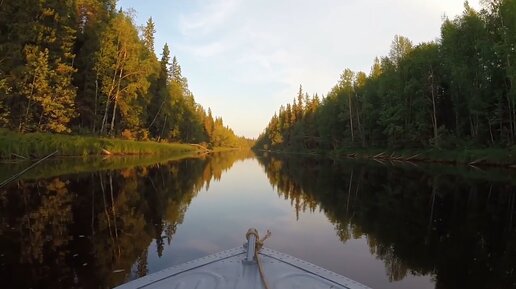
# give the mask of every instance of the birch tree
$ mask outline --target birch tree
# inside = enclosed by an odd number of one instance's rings
[[[144,48],[138,37],[138,33],[130,17],[122,12],[115,17],[101,37],[101,46],[99,51],[96,56],[96,65],[95,69],[99,76],[101,84],[101,90],[104,97],[104,111],[101,123],[100,133],[114,135],[118,116],[119,116],[124,128],[133,128],[139,125],[143,108],[136,105],[137,98],[146,94],[149,84],[147,77],[149,69],[144,60],[141,56]]]

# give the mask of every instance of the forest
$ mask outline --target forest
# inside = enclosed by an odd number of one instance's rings
[[[420,148],[452,149],[463,148],[514,148],[516,132],[516,0],[492,0],[482,2],[483,8],[478,12],[465,3],[463,14],[453,19],[443,18],[440,39],[415,45],[407,38],[396,34],[391,46],[389,55],[375,59],[369,74],[344,69],[338,82],[325,96],[309,95],[301,87],[293,102],[281,107],[258,138],[255,148],[269,150],[283,150],[296,151],[317,150],[326,151],[346,148],[389,148],[393,149]]]
[[[249,144],[244,138],[237,137],[221,118],[215,116],[196,102],[178,61],[167,44],[163,47],[160,59],[156,56],[154,44],[155,24],[151,17],[143,27],[136,27],[132,11],[117,10],[116,0],[18,0],[0,2],[0,127],[21,133],[38,132],[118,137],[126,139],[192,143],[201,143],[215,147],[236,147]]]

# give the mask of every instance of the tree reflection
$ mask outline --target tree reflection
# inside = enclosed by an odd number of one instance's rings
[[[157,255],[163,255],[164,244],[172,242],[177,226],[183,222],[183,217],[189,205],[198,192],[213,180],[217,179],[237,161],[251,157],[252,153],[246,150],[173,161],[168,163],[145,166],[135,166],[119,170],[109,170],[34,180],[23,180],[0,191],[0,276],[3,280],[1,288],[111,288],[131,278],[145,276],[149,271],[147,261],[149,244],[156,241]]]
[[[387,275],[392,282],[402,280],[409,274],[432,274],[436,280],[436,288],[513,288],[516,284],[516,227],[513,220],[515,212],[515,187],[509,182],[494,182],[487,179],[471,178],[468,170],[456,168],[454,173],[430,172],[418,168],[389,167],[377,166],[362,162],[336,162],[318,159],[286,157],[281,158],[270,155],[258,157],[272,185],[277,189],[279,195],[290,200],[297,214],[307,211],[322,210],[334,225],[336,233],[342,242],[366,236],[371,253],[384,261]]]

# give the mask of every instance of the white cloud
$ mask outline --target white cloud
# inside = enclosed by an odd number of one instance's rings
[[[212,32],[217,25],[222,24],[231,17],[231,14],[235,13],[239,0],[190,0],[195,2],[200,9],[189,15],[182,15],[179,20],[180,28],[183,33],[188,35],[189,34],[194,33],[198,35]]]

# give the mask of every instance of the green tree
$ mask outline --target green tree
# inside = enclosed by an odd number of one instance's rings
[[[296,115],[296,119],[300,119],[303,117],[304,107],[304,100],[303,102],[304,95],[302,87],[302,85],[300,85],[297,97],[297,104],[295,113]]]
[[[453,100],[455,117],[455,131],[460,136],[468,136],[477,141],[487,138],[483,134],[489,126],[488,111],[491,104],[490,77],[490,68],[494,55],[493,47],[490,43],[489,36],[485,23],[479,14],[466,3],[463,15],[453,21],[446,20],[442,28],[442,46],[445,57],[444,61],[451,80],[450,92]]]
[[[393,64],[397,67],[399,67],[400,63],[405,56],[412,50],[413,46],[412,42],[407,38],[403,36],[397,35],[396,34],[392,42],[391,47],[389,54],[389,57]]]
[[[148,109],[149,123],[148,128],[152,136],[159,139],[160,131],[160,124],[163,125],[166,119],[164,119],[167,108],[166,104],[170,97],[168,89],[169,70],[170,60],[170,51],[168,46],[169,45],[165,43],[163,50],[161,59],[159,64],[160,68],[158,77],[154,83],[154,87],[150,89],[153,92]]]
[[[143,29],[143,34],[142,36],[143,42],[145,46],[150,52],[154,53],[154,35],[156,32],[154,23],[152,17],[151,17],[147,20],[146,24]]]
[[[77,87],[76,108],[79,115],[73,122],[74,126],[81,131],[90,131],[95,134],[100,130],[99,126],[102,114],[102,101],[99,74],[95,71],[96,59],[96,54],[100,47],[101,35],[116,13],[115,8],[115,0],[77,0],[75,6],[77,16],[75,49],[76,57],[74,61],[74,66],[77,70],[74,76],[74,83]]]
[[[503,87],[502,99],[499,100],[498,113],[498,118],[501,137],[507,139],[509,143],[514,143],[516,132],[516,38],[516,2],[509,0],[497,0],[493,1],[485,1],[484,5],[490,13],[486,16],[490,33],[496,37],[495,49],[498,59],[497,66],[503,70],[501,80],[497,87]],[[506,130],[508,132],[506,137],[505,135]],[[508,129],[504,129],[508,125]]]
[[[99,76],[101,84],[101,91],[104,96],[104,112],[101,123],[100,134],[106,133],[109,129],[109,134],[114,135],[117,116],[120,115],[120,128],[134,129],[141,124],[143,108],[137,105],[139,100],[138,98],[146,95],[149,84],[147,77],[151,71],[147,62],[149,59],[142,59],[142,55],[145,50],[143,44],[141,43],[131,18],[122,12],[112,19],[108,27],[101,36],[101,46],[96,56],[96,65],[95,69]]]
[[[440,63],[439,46],[435,43],[424,43],[416,46],[406,59],[405,63],[409,77],[407,82],[406,89],[409,93],[409,128],[406,134],[410,134],[409,141],[418,146],[417,142],[422,142],[423,145],[429,145],[431,138],[434,145],[438,145],[439,135],[439,127],[446,124],[440,119],[439,114],[441,104],[445,102],[440,78],[442,74],[440,70]]]
[[[10,112],[10,127],[17,127],[20,131],[35,130],[57,132],[70,132],[69,123],[76,114],[74,104],[76,91],[72,83],[72,77],[75,71],[72,65],[74,57],[73,49],[75,38],[74,21],[75,17],[73,1],[45,0],[47,1],[18,1],[7,3],[2,8],[2,23],[3,31],[0,40],[0,50],[4,51],[5,58],[0,60],[0,75],[3,75],[3,87],[1,100],[5,100],[6,111]]]
[[[367,75],[363,72],[357,72],[353,83],[353,87],[355,102],[355,113],[357,122],[357,126],[360,137],[362,147],[365,146],[365,140],[364,131],[361,119],[363,118],[363,108],[365,100],[364,93],[365,95],[365,86],[367,82]]]
[[[58,132],[71,131],[66,126],[74,114],[73,105],[73,90],[67,90],[70,78],[66,78],[62,79],[63,83],[57,83],[53,81],[59,80],[59,72],[52,70],[49,61],[49,50],[40,51],[37,46],[26,46],[25,52],[32,82],[28,84],[23,92],[28,99],[26,107],[25,120],[20,126],[20,131],[31,130],[36,130]],[[64,69],[71,69],[70,65],[61,68]],[[59,84],[65,87],[59,87]],[[68,77],[72,77],[69,73]]]
[[[339,90],[341,99],[341,105],[342,105],[340,117],[349,119],[349,129],[351,137],[351,142],[354,143],[354,137],[353,114],[353,103],[354,89],[353,84],[355,73],[349,69],[345,69],[341,76],[340,75]],[[344,100],[348,101],[347,102],[347,108],[348,115],[344,111]]]
[[[3,1],[0,11],[0,26],[1,30],[0,37],[0,81],[1,85],[0,94],[0,103],[2,103],[2,108],[0,114],[7,116],[7,125],[12,129],[19,129],[21,124],[24,120],[25,113],[28,99],[21,91],[26,88],[29,81],[26,74],[28,69],[24,52],[25,46],[29,43],[35,43],[37,36],[36,26],[39,13],[40,14],[41,8],[38,1],[30,0],[22,0],[20,1]]]

